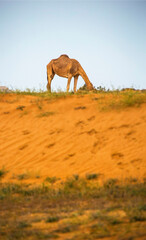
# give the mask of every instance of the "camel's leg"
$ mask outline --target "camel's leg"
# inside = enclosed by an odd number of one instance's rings
[[[68,77],[67,89],[67,93],[69,91],[71,79],[72,77],[72,75]]]
[[[76,88],[78,79],[78,75],[77,74],[74,78],[74,94],[76,92]]]
[[[51,91],[51,82],[54,77],[55,74],[50,75],[49,73],[47,76],[48,81],[47,86],[48,91],[52,92]]]
[[[50,91],[51,91],[51,87],[49,83],[47,83],[47,90]]]

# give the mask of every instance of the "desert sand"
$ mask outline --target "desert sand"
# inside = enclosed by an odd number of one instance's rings
[[[36,96],[19,95],[12,93],[10,94],[0,94],[0,169],[4,168],[7,172],[2,181],[16,181],[18,175],[28,173],[30,178],[25,181],[37,182],[41,182],[48,176],[64,179],[74,174],[78,174],[84,176],[89,173],[96,173],[100,174],[102,180],[113,178],[124,179],[129,177],[141,179],[146,178],[146,104],[143,104],[138,107],[134,107],[124,108],[119,110],[113,109],[101,111],[100,107],[100,94],[75,95],[59,98],[44,98]]]

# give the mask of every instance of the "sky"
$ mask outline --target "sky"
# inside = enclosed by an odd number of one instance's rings
[[[104,1],[93,0],[48,0],[44,1],[26,0],[8,0],[0,0],[0,85],[9,87],[11,89],[17,89],[24,90],[28,88],[37,90],[41,89],[46,90],[47,79],[46,70],[46,66],[52,59],[57,58],[62,54],[66,54],[71,58],[77,59],[83,67],[89,78],[95,87],[101,86],[106,88],[115,89],[128,88],[133,87],[137,89],[142,89],[146,88],[146,1],[137,0],[137,1],[116,0],[112,1],[108,0]],[[59,77],[56,74],[51,84],[54,91],[62,90],[66,91],[67,79]],[[77,88],[84,85],[83,79],[79,77]],[[73,88],[73,78],[71,84],[71,91]]]

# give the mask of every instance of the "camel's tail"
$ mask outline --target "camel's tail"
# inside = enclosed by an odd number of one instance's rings
[[[94,88],[87,75],[82,67],[80,65],[80,74],[81,76],[84,80],[87,86],[88,91],[89,90],[93,90]]]

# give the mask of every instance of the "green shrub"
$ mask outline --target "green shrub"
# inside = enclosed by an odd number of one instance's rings
[[[104,188],[110,188],[114,186],[118,183],[118,179],[111,179],[113,178],[109,179],[104,183]]]
[[[20,174],[17,176],[18,180],[24,180],[29,178],[29,176],[30,178],[29,173],[23,173],[21,174]]]
[[[47,223],[58,222],[60,220],[59,216],[49,216],[46,220]]]
[[[26,106],[20,105],[15,109],[19,110],[23,111],[23,110],[25,107]]]
[[[129,218],[130,222],[145,221],[146,221],[146,214],[145,214],[141,211],[140,211],[137,209],[133,209],[129,211],[129,209],[127,213],[127,214]]]
[[[99,179],[97,178],[101,175],[98,173],[93,173],[89,174],[86,174],[86,179],[88,180]]]
[[[0,179],[4,177],[7,172],[4,168],[1,168],[0,171]]]
[[[31,227],[31,224],[26,221],[20,221],[17,226],[19,228],[24,228]]]
[[[58,180],[60,180],[56,177],[48,177],[44,180],[46,181],[53,184],[54,183]]]

